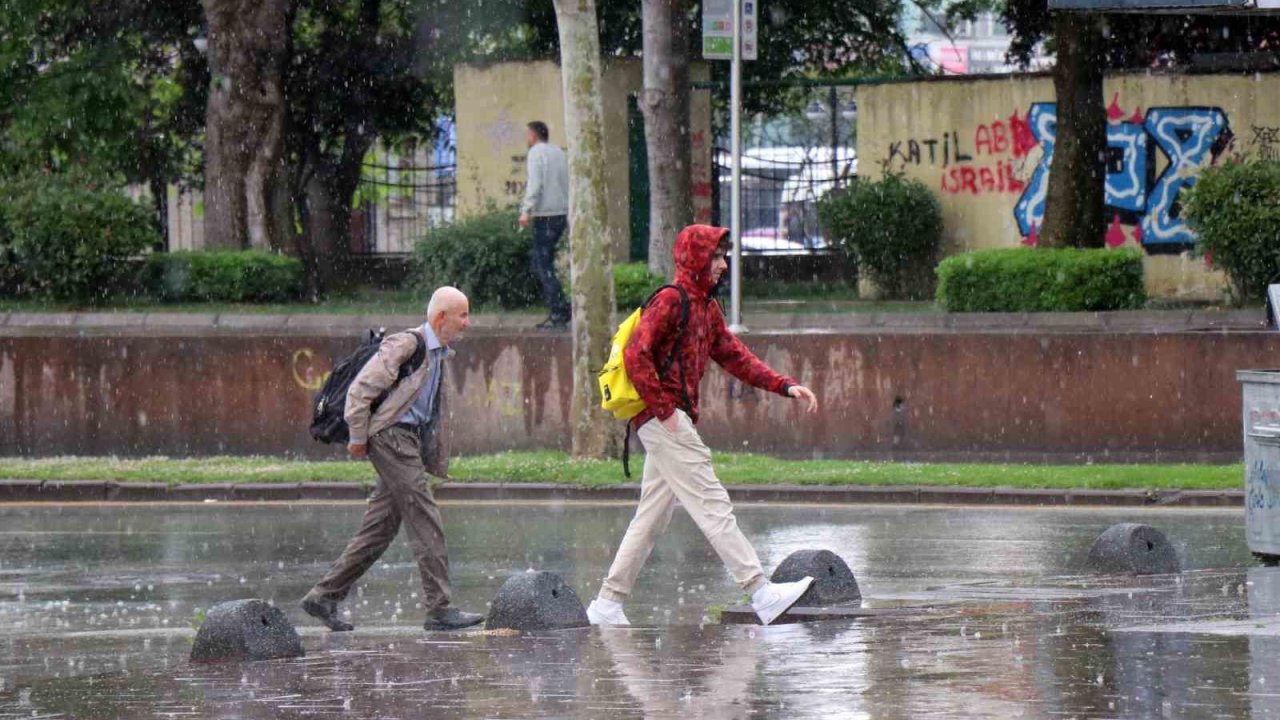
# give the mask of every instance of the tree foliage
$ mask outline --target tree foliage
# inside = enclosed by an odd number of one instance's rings
[[[57,169],[73,166],[87,167],[133,182],[160,182],[193,176],[206,94],[207,66],[191,41],[200,24],[200,5],[193,0],[0,0],[0,105],[0,173],[12,173],[24,165]]]
[[[1245,162],[1214,166],[1203,171],[1196,184],[1186,190],[1183,198],[1185,215],[1198,237],[1199,250],[1226,272],[1231,279],[1236,300],[1242,302],[1261,298],[1280,270],[1280,162],[1252,159]]]
[[[111,183],[91,173],[76,170],[62,173],[25,172],[0,182],[0,284],[7,294],[85,303],[101,302],[126,288],[133,272],[132,261],[158,239],[147,209],[134,202]]]

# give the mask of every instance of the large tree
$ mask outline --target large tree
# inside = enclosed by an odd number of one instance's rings
[[[611,424],[604,422],[598,406],[596,372],[607,360],[612,330],[614,299],[611,244],[605,200],[605,160],[600,45],[595,0],[554,0],[560,40],[570,187],[569,239],[572,293],[573,394],[571,408],[572,452],[575,457],[604,457],[614,453],[616,441]]]
[[[651,273],[670,279],[674,274],[673,243],[676,234],[693,220],[690,119],[689,4],[687,0],[642,0],[643,22],[643,89],[638,102],[644,116],[647,163],[649,170],[649,221],[648,263]]]
[[[30,167],[57,172],[72,164],[118,181],[147,185],[152,191],[159,223],[164,221],[167,184],[196,179],[208,68],[193,42],[202,16],[198,0],[7,0],[0,7],[0,111],[0,176]]]
[[[1044,226],[1039,233],[1039,243],[1046,247],[1102,247],[1106,228],[1104,186],[1106,171],[1107,130],[1103,96],[1104,65],[1100,62],[1102,37],[1097,16],[1086,13],[1059,13],[1053,20],[1057,54],[1053,75],[1057,114],[1056,137],[1052,172],[1049,177],[1046,195]]]
[[[433,4],[400,0],[301,0],[293,30],[294,46],[286,84],[289,114],[286,132],[290,170],[290,190],[298,221],[297,249],[307,267],[316,294],[341,286],[351,242],[351,210],[367,153],[380,138],[387,143],[432,135],[440,100],[424,69],[423,57],[431,55],[431,30],[420,27]]]
[[[284,73],[289,57],[289,45],[295,0],[202,0],[208,27],[208,56],[212,79],[206,115],[204,210],[205,245],[210,248],[239,249],[250,247],[264,249],[282,244],[271,221],[275,209],[276,183],[282,182],[285,108]]]

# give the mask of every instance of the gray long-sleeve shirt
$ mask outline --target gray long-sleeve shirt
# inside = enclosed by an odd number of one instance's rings
[[[529,149],[527,157],[527,183],[520,213],[533,217],[568,215],[568,192],[569,186],[567,160],[564,151],[560,148],[547,142],[539,142]]]

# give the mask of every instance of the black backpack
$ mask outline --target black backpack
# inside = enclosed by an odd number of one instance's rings
[[[313,439],[325,443],[347,444],[349,438],[349,428],[344,417],[346,399],[349,387],[365,364],[376,354],[386,335],[385,328],[366,331],[365,336],[358,348],[350,355],[338,362],[315,397],[310,432]],[[426,344],[422,333],[414,332],[417,343],[415,352],[399,369],[397,383],[417,371],[425,360]],[[375,412],[390,393],[392,388],[387,388],[371,403],[371,413]]]

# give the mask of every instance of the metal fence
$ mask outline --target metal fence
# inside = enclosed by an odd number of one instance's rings
[[[742,166],[742,230],[743,252],[759,254],[810,254],[827,252],[829,240],[817,217],[817,202],[832,191],[850,183],[857,173],[856,144],[856,87],[837,81],[831,82],[786,83],[797,94],[797,109],[791,113],[752,117],[744,128]],[[718,182],[717,210],[720,224],[729,225],[731,193],[730,151],[717,147],[714,158]]]
[[[744,253],[773,254],[801,254],[827,251],[828,245],[826,235],[818,220],[816,207],[818,200],[856,175],[856,159],[851,148],[816,148],[805,150],[794,148],[762,148],[743,152],[742,161],[742,241]],[[730,216],[730,152],[718,147],[715,154],[715,169],[719,178],[719,216],[721,224],[727,224]]]
[[[456,165],[422,165],[389,160],[382,162],[365,162],[357,194],[358,202],[351,219],[352,253],[368,255],[393,255],[410,253],[417,241],[424,237],[430,228],[454,219],[456,200]]]

